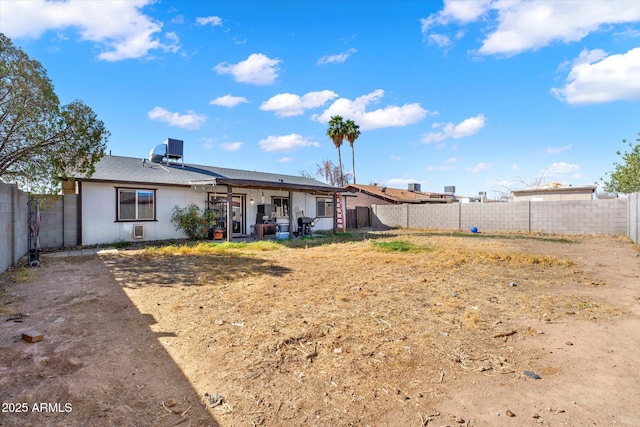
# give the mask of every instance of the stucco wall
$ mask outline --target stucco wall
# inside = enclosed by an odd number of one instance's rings
[[[28,206],[29,194],[18,189],[16,185],[12,184],[7,184],[0,182],[0,272],[4,272],[5,270],[18,262],[20,258],[26,254],[28,250]]]
[[[628,223],[627,234],[635,243],[640,244],[640,191],[629,196],[628,211]]]
[[[610,199],[603,200],[540,202],[485,203],[439,205],[393,205],[387,206],[375,205],[371,208],[374,219],[373,227],[389,227],[426,228],[449,230],[456,229],[467,230],[475,226],[481,231],[507,231],[538,232],[568,234],[598,234],[627,235],[628,199]]]
[[[144,226],[144,240],[162,240],[186,237],[182,231],[176,229],[170,220],[173,206],[185,207],[193,202],[203,209],[206,207],[207,192],[198,192],[186,187],[138,186],[135,189],[156,189],[156,221],[124,222],[116,222],[116,188],[115,184],[83,182],[81,202],[82,206],[82,244],[87,245],[111,243],[118,241],[133,241],[133,224],[140,224]],[[243,195],[245,199],[245,214],[246,234],[251,232],[250,225],[254,224],[258,207],[264,196],[264,203],[272,203],[272,197],[288,197],[288,192],[257,189],[246,189],[238,188],[233,191],[233,195]],[[303,193],[292,193],[292,209],[297,209],[310,217],[316,217],[316,196]],[[316,221],[315,230],[332,230],[333,218],[321,218]],[[226,197],[227,189],[225,185],[210,189],[210,192]]]

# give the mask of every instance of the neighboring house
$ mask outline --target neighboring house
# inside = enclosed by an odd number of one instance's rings
[[[380,205],[395,204],[404,204],[449,203],[457,201],[453,195],[444,193],[420,192],[420,184],[409,184],[407,190],[373,185],[365,185],[351,184],[344,187],[348,194],[348,206],[351,208],[358,206],[365,206],[369,207],[374,204]]]
[[[588,185],[576,187],[570,186],[564,186],[558,183],[549,183],[542,187],[538,187],[512,191],[515,202],[522,201],[544,201],[579,200],[592,200],[597,187],[596,185]]]
[[[225,229],[226,238],[251,235],[255,226],[266,215],[279,224],[288,225],[291,231],[296,231],[298,217],[315,218],[314,230],[335,230],[334,208],[336,195],[343,190],[310,178],[208,166],[180,163],[182,155],[182,141],[170,140],[180,142],[180,155],[168,155],[152,153],[148,159],[106,155],[97,163],[95,173],[90,177],[76,176],[73,181],[63,182],[63,193],[76,193],[78,197],[78,240],[81,245],[105,244],[117,241],[150,240],[160,240],[186,237],[182,231],[176,229],[170,220],[174,206],[185,207],[193,203],[204,209],[216,210],[219,225]]]

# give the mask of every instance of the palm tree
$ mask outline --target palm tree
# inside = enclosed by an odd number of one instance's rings
[[[343,172],[341,157],[341,151],[340,149],[344,139],[345,139],[344,122],[342,117],[338,115],[331,117],[329,123],[329,127],[327,131],[327,136],[329,136],[338,150],[339,165],[340,175],[340,186],[344,185]]]
[[[344,131],[345,137],[349,142],[351,147],[352,153],[352,159],[353,183],[356,184],[355,161],[354,144],[357,139],[361,133],[359,130],[360,126],[356,124],[353,120],[349,119],[345,122]]]

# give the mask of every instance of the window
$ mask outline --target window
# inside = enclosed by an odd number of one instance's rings
[[[278,217],[288,217],[289,215],[289,199],[284,197],[274,197],[272,198],[272,202],[276,207],[276,212]]]
[[[333,199],[317,199],[317,204],[316,217],[333,217],[334,212],[333,203]]]
[[[145,190],[127,189],[119,188],[117,191],[117,221],[130,221],[151,220],[155,220],[155,190]]]

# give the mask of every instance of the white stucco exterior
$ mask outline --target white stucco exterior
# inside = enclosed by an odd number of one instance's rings
[[[122,241],[130,241],[139,240],[150,241],[183,238],[187,236],[180,230],[176,230],[170,219],[174,206],[185,207],[193,202],[205,210],[208,194],[212,193],[226,197],[227,191],[226,186],[216,186],[203,191],[195,191],[191,187],[110,183],[85,181],[81,186],[80,194],[81,230],[81,245],[107,244]],[[117,188],[142,189],[155,189],[155,202],[156,216],[154,221],[117,221]],[[233,196],[244,196],[243,224],[244,234],[250,234],[251,227],[255,222],[259,203],[272,203],[272,197],[288,197],[288,191],[241,188],[236,188],[233,192]],[[319,196],[302,192],[292,192],[291,208],[294,220],[293,230],[296,230],[296,212],[304,212],[304,216],[316,218],[316,200],[320,198],[331,198],[331,196]],[[333,217],[316,219],[314,230],[331,230],[333,226]],[[133,234],[134,225],[143,225],[145,236],[141,239],[134,239]],[[286,221],[286,218],[279,218],[279,222]]]

